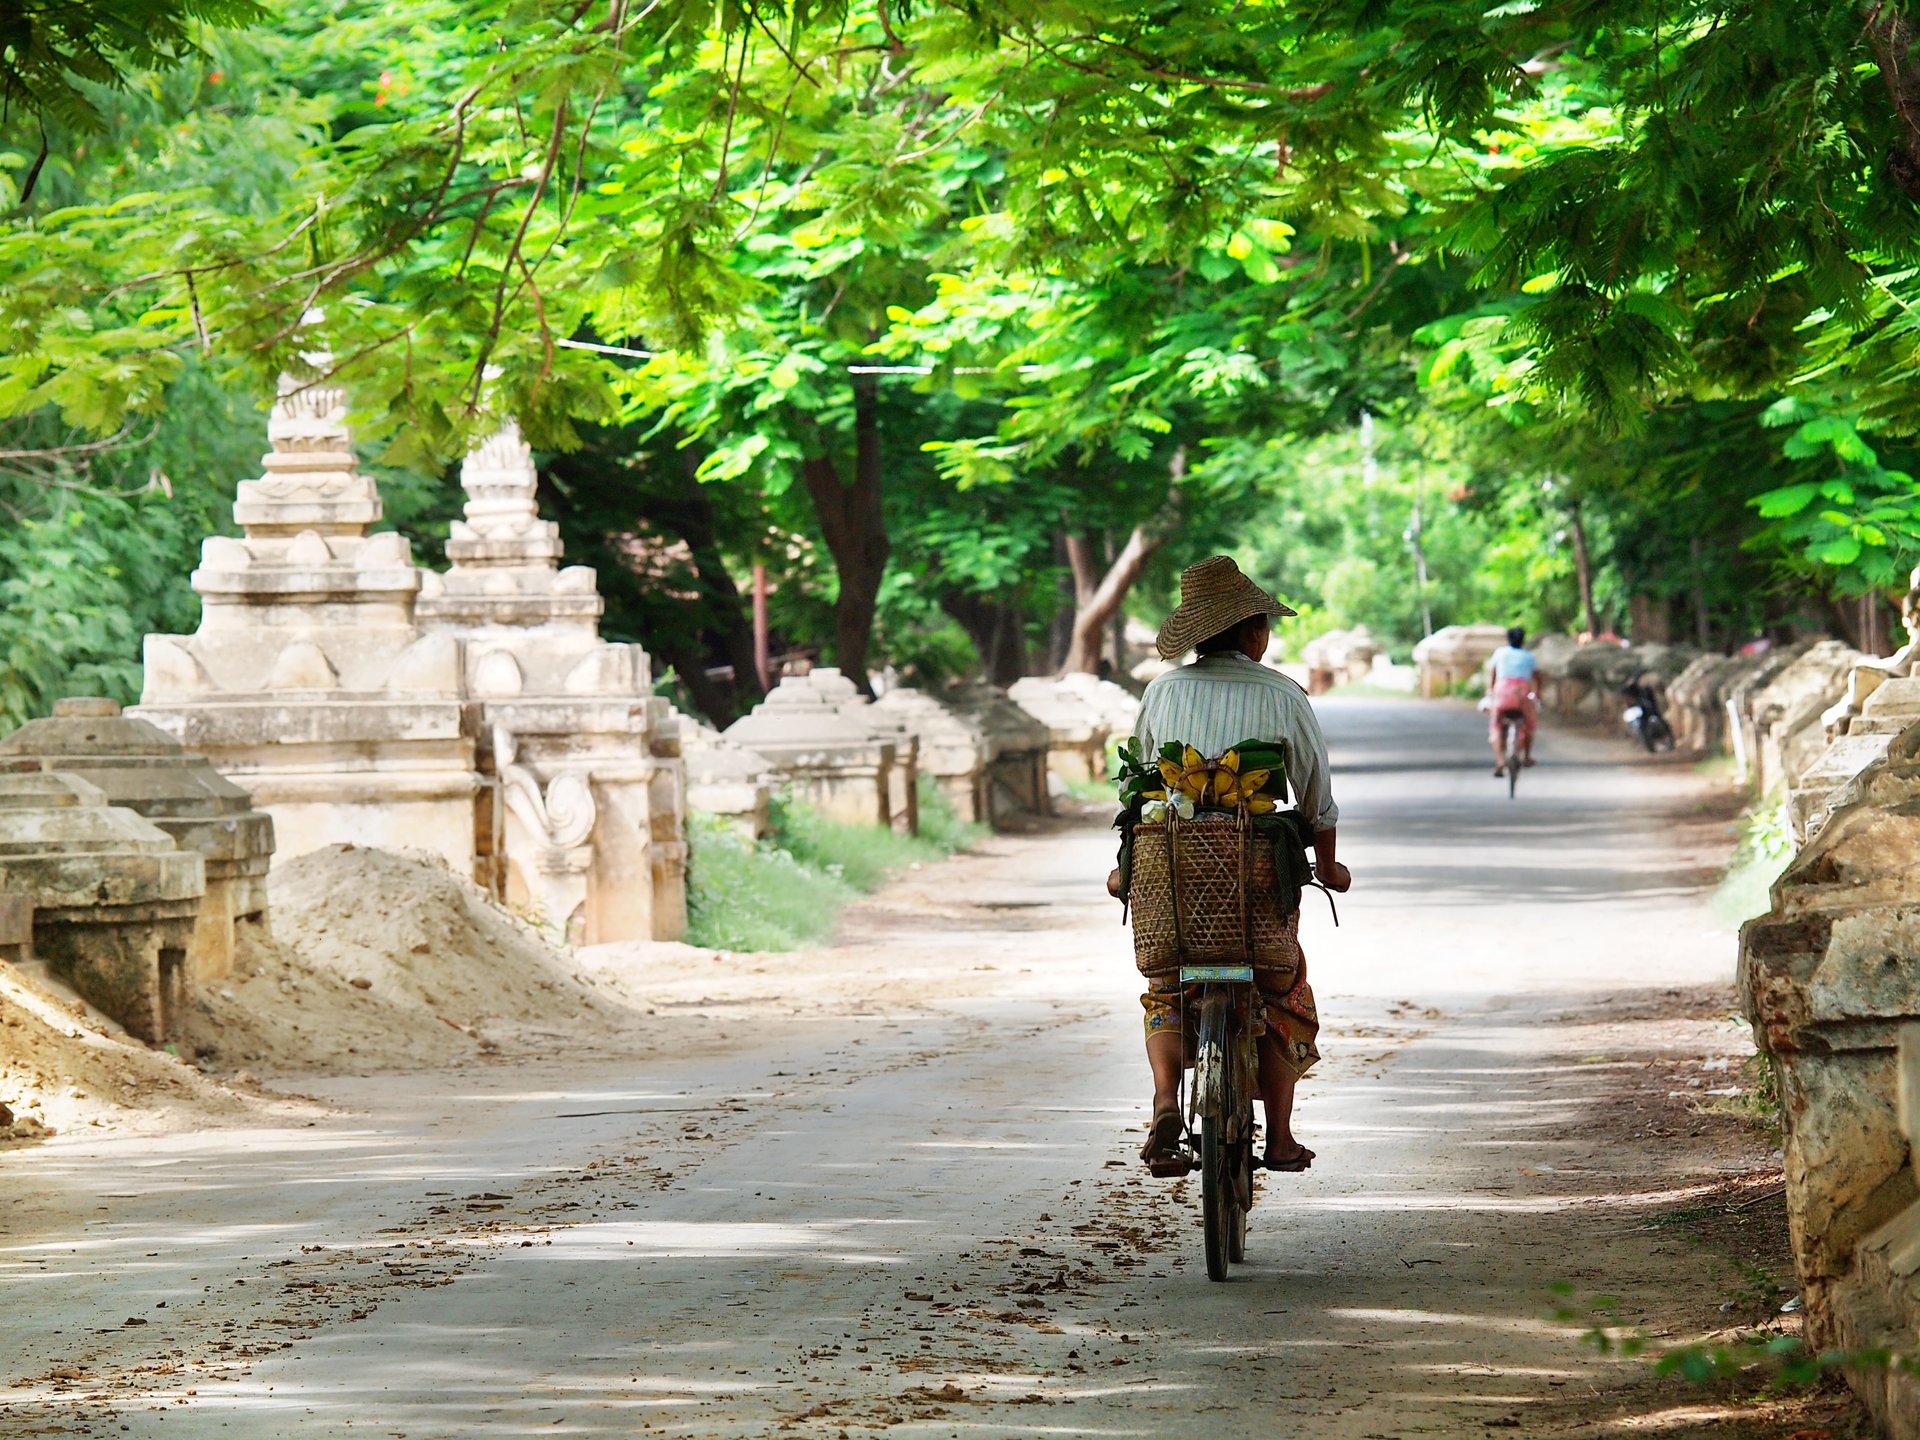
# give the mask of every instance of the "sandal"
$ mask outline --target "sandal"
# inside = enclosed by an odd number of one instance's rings
[[[1316,1153],[1297,1143],[1285,1156],[1277,1158],[1270,1156],[1264,1159],[1261,1167],[1270,1171],[1290,1173],[1304,1172],[1310,1168]]]
[[[1184,1127],[1179,1109],[1170,1109],[1158,1113],[1153,1117],[1148,1138],[1141,1148],[1140,1155],[1152,1174],[1171,1176],[1187,1174],[1191,1167],[1190,1159],[1179,1149]]]

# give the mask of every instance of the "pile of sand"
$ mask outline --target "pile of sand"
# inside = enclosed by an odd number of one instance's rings
[[[560,1054],[583,1043],[603,1043],[633,1028],[638,1013],[609,986],[599,985],[539,932],[503,909],[434,854],[338,845],[276,864],[269,877],[270,936],[256,929],[243,936],[232,980],[199,987],[181,1029],[180,1051],[211,1069],[355,1073],[459,1064],[490,1055]]]
[[[0,965],[0,1145],[101,1123],[163,1129],[184,1119],[197,1123],[236,1118],[279,1107],[224,1087],[164,1051],[154,1051],[96,1012],[37,966]]]

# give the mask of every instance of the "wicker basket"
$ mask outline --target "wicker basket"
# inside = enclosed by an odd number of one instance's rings
[[[1272,846],[1234,817],[1225,815],[1194,820],[1135,825],[1129,898],[1136,965],[1147,976],[1170,974],[1184,964],[1228,961],[1278,966],[1290,964],[1298,953],[1294,933],[1282,911]]]

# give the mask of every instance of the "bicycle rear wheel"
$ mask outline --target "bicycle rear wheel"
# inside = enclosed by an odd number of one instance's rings
[[[1212,1281],[1225,1281],[1232,1258],[1237,1207],[1232,1192],[1232,1178],[1229,1172],[1231,1146],[1225,1140],[1223,1119],[1207,1115],[1202,1121],[1202,1196],[1204,1241],[1207,1273]]]
[[[1521,767],[1520,754],[1521,728],[1516,722],[1508,721],[1504,729],[1504,749],[1507,757],[1506,766],[1506,774],[1509,785],[1509,798],[1514,799],[1517,789],[1517,777]]]
[[[1232,1008],[1226,996],[1217,992],[1209,995],[1203,1007],[1200,1038],[1196,1058],[1196,1099],[1201,1112],[1201,1149],[1203,1232],[1207,1271],[1210,1280],[1226,1280],[1229,1266],[1244,1254],[1245,1209],[1241,1206],[1233,1168],[1245,1147],[1229,1141],[1228,1120],[1244,1105],[1231,1061]]]

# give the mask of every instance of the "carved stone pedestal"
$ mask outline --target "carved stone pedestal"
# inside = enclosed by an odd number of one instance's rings
[[[474,449],[463,464],[464,518],[451,528],[448,572],[423,576],[415,613],[423,631],[458,642],[464,655],[467,726],[481,740],[477,760],[498,801],[483,815],[479,847],[497,869],[491,878],[506,898],[576,943],[678,938],[685,930],[685,782],[679,754],[678,716],[653,692],[649,657],[640,646],[600,638],[601,597],[591,568],[559,566],[562,548],[557,526],[539,517],[533,456],[512,424]]]
[[[130,810],[109,805],[103,791],[76,775],[35,772],[0,774],[0,893],[17,897],[32,906],[33,953],[81,995],[141,1039],[163,1043],[183,996],[187,956],[205,883],[203,859]]]
[[[784,678],[760,705],[722,732],[728,740],[751,749],[773,764],[792,793],[824,814],[847,823],[892,825],[902,784],[895,774],[903,765],[896,727],[872,723],[862,707],[849,707],[836,681],[843,681],[838,672]]]
[[[134,811],[158,826],[183,849],[199,852],[205,862],[206,887],[187,960],[188,982],[223,979],[232,973],[237,923],[265,921],[267,868],[274,846],[271,818],[253,808],[246,792],[219,774],[203,757],[188,755],[176,740],[145,721],[120,715],[120,706],[112,700],[85,698],[58,701],[52,718],[33,721],[0,740],[0,772],[26,770],[59,771],[80,775],[99,788],[110,803]]]
[[[1809,1336],[1816,1347],[1831,1345],[1848,1324],[1840,1309],[1861,1239],[1910,1205],[1916,1196],[1905,1135],[1896,1116],[1895,1042],[1903,1027],[1920,1019],[1920,896],[1912,878],[1920,869],[1920,726],[1897,736],[1887,754],[1842,788],[1828,821],[1774,886],[1772,910],[1743,928],[1739,973],[1742,1000],[1759,1047],[1770,1056],[1778,1078],[1783,1116],[1788,1221],[1807,1306]]]
[[[279,850],[291,856],[339,842],[433,849],[463,873],[472,866],[475,798],[474,742],[462,726],[460,652],[450,637],[420,634],[412,615],[419,577],[404,536],[370,531],[382,512],[373,481],[358,472],[339,389],[285,381],[270,421],[265,477],[240,484],[234,512],[245,538],[209,537],[191,583],[202,600],[202,622],[193,636],[147,636],[142,706],[131,713],[152,723],[242,786],[272,816]]]

